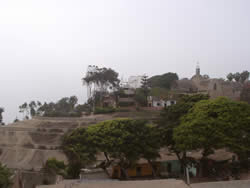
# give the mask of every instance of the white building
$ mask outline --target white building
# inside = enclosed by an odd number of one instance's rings
[[[142,84],[141,84],[143,76],[130,76],[128,80],[128,83],[129,87],[136,89],[141,87]]]

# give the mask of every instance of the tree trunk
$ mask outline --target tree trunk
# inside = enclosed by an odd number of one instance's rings
[[[124,178],[126,180],[130,179],[129,178],[127,171],[125,168],[121,167],[122,174],[122,178]]]
[[[181,173],[182,175],[186,175],[185,169],[186,167],[186,152],[183,152],[182,158],[180,155],[180,152],[176,152],[175,150],[175,153],[181,165]]]
[[[148,160],[148,162],[150,165],[152,169],[152,173],[154,179],[155,178],[157,177],[157,174],[153,164],[151,160]]]

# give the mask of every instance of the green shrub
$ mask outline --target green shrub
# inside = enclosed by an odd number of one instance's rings
[[[115,110],[118,112],[130,112],[132,110],[124,108],[123,108],[119,108]]]
[[[94,113],[95,114],[106,114],[115,112],[117,110],[115,108],[109,107],[106,108],[96,107]]]
[[[125,107],[134,106],[135,104],[135,102],[131,101],[129,102],[119,102],[119,106],[121,107]]]
[[[59,161],[55,158],[51,158],[47,160],[44,167],[45,172],[50,174],[54,174],[63,175],[61,176],[65,177],[66,173],[65,174],[66,166],[64,163],[64,161]]]
[[[81,115],[81,112],[62,112],[54,111],[52,112],[46,113],[45,112],[44,117],[81,117],[82,113]]]
[[[0,187],[3,188],[8,188],[10,187],[12,183],[10,179],[10,178],[12,174],[9,169],[8,169],[0,163]]]

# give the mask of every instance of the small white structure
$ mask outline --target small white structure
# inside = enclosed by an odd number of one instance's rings
[[[165,107],[170,106],[176,104],[176,100],[165,100],[157,97],[151,96],[149,96],[148,99],[148,106],[151,107]]]

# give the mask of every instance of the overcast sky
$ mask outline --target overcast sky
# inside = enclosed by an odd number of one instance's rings
[[[84,75],[89,64],[114,68],[125,78],[131,75],[149,74],[149,76],[169,72],[177,72],[180,77],[191,77],[194,73],[196,62],[200,62],[201,74],[208,74],[212,77],[225,77],[226,73],[246,70],[250,70],[250,0],[245,0],[41,0],[1,0],[0,6],[0,106],[5,107],[4,122],[12,122],[18,114],[18,106],[24,102],[32,100],[53,101],[65,96],[78,95],[81,104],[86,101],[86,91],[81,83],[81,79]]]

